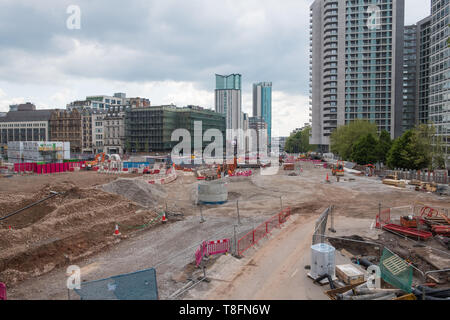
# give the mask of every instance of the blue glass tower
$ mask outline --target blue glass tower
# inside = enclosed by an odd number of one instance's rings
[[[272,134],[271,136],[272,122],[272,82],[260,82],[262,83],[257,83],[253,85],[253,116],[262,118],[267,124],[268,138],[269,144],[271,144],[271,140]]]

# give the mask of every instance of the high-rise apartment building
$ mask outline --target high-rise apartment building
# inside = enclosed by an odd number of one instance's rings
[[[271,136],[272,122],[272,82],[260,82],[262,83],[257,83],[253,85],[253,117],[259,117],[263,119],[267,124],[268,138],[269,144],[271,143],[271,139],[272,135]]]
[[[404,30],[403,69],[403,92],[402,129],[402,133],[413,128],[416,124],[416,102],[417,66],[417,25],[411,25],[409,26],[405,26]]]
[[[230,129],[242,129],[243,125],[242,104],[241,81],[241,74],[221,75],[216,75],[215,104],[215,112],[226,115],[227,140],[232,140]]]
[[[404,12],[404,0],[349,0],[345,1],[317,0],[310,6],[310,94],[312,117],[312,132],[311,143],[320,146],[323,151],[328,151],[331,133],[339,126],[346,124],[356,119],[367,119],[377,124],[379,130],[387,130],[393,138],[401,135],[402,111]]]
[[[448,157],[446,163],[450,163],[450,50],[448,46],[449,30],[449,24],[450,4],[449,0],[431,0],[431,7],[430,46],[430,72],[429,95],[429,100],[428,119],[436,126],[438,136],[442,137],[444,144],[445,151]]]
[[[416,52],[417,56],[416,65],[416,116],[416,124],[428,124],[429,92],[430,68],[430,49],[431,17],[427,17],[416,24],[416,46],[417,44]]]

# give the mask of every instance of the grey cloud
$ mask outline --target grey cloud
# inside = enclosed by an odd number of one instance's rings
[[[226,1],[157,1],[40,1],[36,3],[25,1],[8,1],[0,5],[0,16],[2,27],[0,33],[1,56],[4,64],[8,64],[7,49],[22,50],[30,58],[49,63],[67,58],[67,63],[61,63],[59,71],[66,76],[93,77],[124,81],[153,81],[160,80],[193,81],[208,89],[214,86],[214,73],[225,73],[238,72],[243,74],[244,80],[249,82],[267,80],[277,83],[279,89],[297,92],[307,86],[307,20],[307,12],[291,12],[306,6],[299,1],[287,1],[281,4],[276,1]],[[55,39],[78,39],[83,44],[97,44],[105,50],[114,50],[115,57],[94,57],[88,61],[81,61],[71,56],[73,48],[56,45]],[[82,30],[69,30],[64,27],[68,16],[65,11],[69,4],[79,4],[82,14]],[[10,70],[1,76],[17,82],[17,74],[12,79]],[[136,50],[136,55],[127,56],[127,50]]]

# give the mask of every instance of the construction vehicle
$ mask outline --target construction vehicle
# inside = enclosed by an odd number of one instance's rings
[[[335,176],[344,176],[344,161],[340,160],[338,160],[336,165],[333,165],[332,170],[332,175]]]
[[[374,176],[375,172],[375,166],[371,164],[369,164],[365,166],[366,175],[370,177]]]
[[[106,154],[104,153],[100,153],[96,155],[93,161],[88,161],[86,162],[86,166],[87,170],[91,170],[92,168],[93,167],[99,164],[99,163],[103,163],[105,160]]]

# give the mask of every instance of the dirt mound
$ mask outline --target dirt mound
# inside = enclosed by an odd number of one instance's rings
[[[51,185],[47,183],[37,194],[21,193],[11,193],[0,200],[1,217],[51,195],[50,190],[63,193],[0,222],[0,281],[5,283],[9,286],[14,285],[19,281],[51,271],[54,267],[59,267],[93,254],[120,240],[113,236],[114,228],[117,223],[120,227],[120,231],[125,238],[129,234],[141,229],[150,221],[159,215],[153,210],[147,210],[136,204],[116,194],[112,194],[97,188],[80,188],[70,183],[64,182]],[[139,198],[147,198],[153,201],[160,196],[160,192],[146,188],[138,182],[133,184],[126,183],[122,185],[128,194],[134,194]],[[117,187],[121,186],[120,181]]]
[[[156,185],[152,185],[141,179],[118,179],[101,187],[106,192],[117,194],[123,197],[139,204],[146,207],[155,206],[158,202],[158,201],[166,198],[167,194],[161,187]]]

